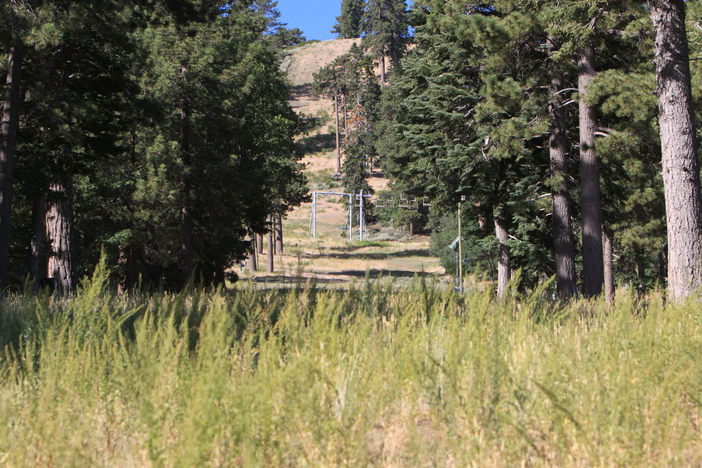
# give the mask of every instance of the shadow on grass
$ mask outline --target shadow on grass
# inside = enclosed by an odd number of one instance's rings
[[[372,269],[367,271],[355,270],[349,270],[326,273],[327,275],[338,276],[349,276],[357,278],[365,278],[367,275],[369,279],[389,278],[414,278],[414,276],[428,278],[438,276],[432,273],[411,271],[407,270],[396,270]]]
[[[321,284],[336,284],[344,281],[340,279],[315,278],[302,276],[290,276],[280,275],[278,276],[259,276],[252,279],[241,281],[252,281],[257,284],[266,284],[270,283],[281,284],[306,284],[307,282],[311,282]]]
[[[335,253],[313,254],[309,254],[303,255],[303,258],[309,259],[326,258],[342,260],[387,260],[393,258],[420,257],[429,257],[431,253],[427,250],[406,250],[389,253]]]
[[[312,83],[307,83],[305,84],[292,86],[290,89],[291,100],[299,99],[305,97],[312,97]]]
[[[389,242],[379,241],[363,241],[362,244],[349,245],[337,247],[330,247],[329,250],[343,252],[350,252],[371,247],[386,248],[390,246]]]
[[[314,135],[300,139],[296,144],[300,152],[307,154],[311,154],[325,151],[326,152],[331,151],[335,149],[335,135],[328,133],[326,134],[320,134]]]

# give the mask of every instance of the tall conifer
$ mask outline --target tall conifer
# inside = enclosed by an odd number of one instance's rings
[[[363,32],[363,20],[366,4],[365,0],[342,0],[341,5],[341,14],[337,18],[337,22],[331,32],[337,34],[339,38],[344,39],[359,38]]]
[[[391,62],[394,67],[399,67],[400,59],[404,53],[409,35],[409,17],[405,0],[368,0],[364,22],[364,45],[371,50],[379,60],[381,68],[381,81],[386,82],[386,57],[390,57]]]
[[[685,3],[681,0],[652,0],[650,4],[653,23],[656,35],[655,56],[660,115],[660,127],[668,236],[668,287],[671,298],[679,302],[702,285],[702,201],[700,193],[700,181],[697,140],[693,108],[688,47],[685,22]]]

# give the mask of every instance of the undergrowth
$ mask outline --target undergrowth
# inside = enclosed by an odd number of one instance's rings
[[[700,465],[702,461],[702,364],[702,317],[697,303],[668,307],[656,293],[642,300],[622,291],[613,307],[593,300],[559,305],[543,299],[543,293],[497,302],[489,291],[473,290],[462,297],[417,279],[408,289],[377,281],[349,291],[316,290],[313,285],[287,291],[205,291],[192,288],[179,294],[116,296],[110,293],[104,268],[73,297],[22,294],[6,298],[2,304],[0,336],[4,350],[0,364],[0,466],[331,466]]]

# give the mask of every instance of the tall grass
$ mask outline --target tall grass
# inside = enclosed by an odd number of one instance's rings
[[[350,291],[315,290],[208,292],[193,289],[182,293],[115,297],[108,292],[103,270],[73,298],[21,295],[5,299],[0,316],[4,354],[0,363],[0,466],[25,466],[331,466],[700,465],[702,461],[702,317],[698,303],[667,307],[656,294],[643,301],[622,293],[612,308],[601,302],[580,302],[559,306],[540,299],[540,295],[496,303],[489,292],[474,291],[461,297],[420,281],[400,290],[387,283],[370,283]]]

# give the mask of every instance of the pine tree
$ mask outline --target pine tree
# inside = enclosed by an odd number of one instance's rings
[[[334,101],[335,124],[335,141],[336,163],[336,173],[340,175],[342,171],[341,152],[340,100],[348,98],[348,91],[344,77],[344,67],[343,58],[339,57],[327,66],[321,68],[318,72],[314,74],[313,89],[313,93],[317,96],[323,96]]]
[[[205,281],[223,282],[224,269],[246,254],[248,229],[265,232],[269,213],[283,214],[306,199],[306,185],[292,137],[298,130],[298,120],[286,102],[290,93],[278,65],[279,56],[267,29],[269,20],[249,3],[231,5],[227,16],[212,2],[129,2],[118,5],[108,0],[84,2],[46,2],[33,9],[25,51],[21,125],[17,137],[15,226],[10,247],[13,283],[26,276],[25,262],[36,279],[52,274],[60,290],[73,290],[80,272],[89,271],[103,248],[117,267],[121,288],[130,287],[140,276],[148,283],[178,288],[189,271]],[[13,37],[3,30],[0,40],[8,49]],[[2,5],[0,15],[4,19],[11,11]]]
[[[364,21],[364,46],[372,51],[379,60],[381,67],[381,82],[386,82],[386,56],[390,57],[391,62],[394,67],[399,67],[401,58],[404,54],[409,36],[409,17],[405,0],[368,0]]]
[[[660,116],[660,129],[662,149],[663,179],[665,188],[668,240],[668,287],[671,298],[675,301],[681,301],[702,285],[702,207],[697,142],[692,97],[688,47],[685,22],[685,3],[681,0],[654,0],[650,2],[652,19],[656,35],[655,50]]]
[[[230,15],[200,24],[190,24],[182,30],[169,24],[145,35],[145,46],[151,51],[147,65],[150,99],[160,104],[160,119],[139,138],[145,144],[138,150],[144,154],[144,179],[139,182],[135,195],[137,206],[142,207],[137,232],[138,243],[149,246],[152,252],[149,261],[166,273],[169,282],[178,283],[186,276],[191,262],[194,274],[208,281],[222,281],[225,268],[246,252],[246,243],[240,240],[246,236],[249,228],[260,234],[269,229],[268,216],[304,201],[304,184],[292,139],[297,130],[297,119],[287,104],[288,88],[278,70],[278,56],[264,36],[257,12],[240,5]],[[153,233],[152,225],[163,226],[162,233]],[[174,258],[173,251],[182,253]]]
[[[550,50],[549,61],[553,76],[561,80],[560,89],[551,88],[551,95],[562,101],[574,85],[568,85],[564,78],[574,81],[571,77],[577,71],[579,94],[580,176],[583,246],[584,294],[597,296],[601,291],[603,279],[602,223],[599,166],[596,150],[595,136],[599,129],[597,112],[592,100],[588,98],[592,84],[596,79],[595,67],[609,69],[622,66],[621,61],[615,62],[609,59],[613,48],[629,47],[622,42],[623,29],[640,18],[642,9],[636,2],[608,2],[607,0],[553,2],[544,2],[536,5],[532,2],[495,2],[495,11],[504,16],[504,20],[508,25],[517,21],[525,23],[524,16],[528,17],[533,24],[532,37],[533,43],[514,44],[511,48],[537,47],[541,44]],[[566,187],[554,191],[554,244],[557,269],[572,262],[573,256],[558,254],[566,247],[560,246],[567,237],[558,234],[569,218],[564,211],[559,215],[558,205],[565,206],[562,202]],[[560,168],[561,175],[554,178],[554,184],[567,180],[567,165],[562,157],[554,159],[556,153],[552,146],[551,151],[553,167]],[[560,292],[566,287],[572,293],[572,267],[560,271],[557,277]],[[549,70],[548,66],[542,71],[537,70],[532,79]],[[573,55],[578,57],[577,68],[572,59]],[[607,50],[600,58],[598,50]],[[573,251],[572,247],[564,251]]]
[[[559,70],[551,60],[548,72],[550,79],[549,92],[552,96],[549,108],[551,125],[549,137],[549,157],[552,179],[552,224],[557,291],[560,298],[569,298],[577,295],[577,281],[575,265],[575,249],[572,232],[572,210],[570,185],[568,181],[568,154],[570,150],[570,143],[568,137],[568,114],[565,105],[566,100],[563,95],[563,91],[566,87]],[[551,48],[550,56],[555,52]],[[555,45],[552,39],[551,47]]]
[[[126,59],[129,46],[121,8],[99,0],[77,4],[57,2],[39,4],[33,9],[32,40],[27,42],[25,63],[28,73],[24,82],[23,124],[18,140],[17,188],[21,201],[30,207],[31,223],[22,223],[13,238],[14,265],[25,265],[24,253],[30,238],[29,270],[36,281],[59,272],[55,279],[58,288],[69,291],[75,287],[78,265],[74,260],[79,236],[76,226],[74,186],[76,179],[91,171],[93,162],[103,156],[107,158],[119,151],[119,140],[123,122],[122,117],[127,102],[126,89],[131,85],[127,75]],[[27,274],[15,268],[15,274],[21,276]],[[31,235],[27,235],[24,226],[30,226]]]
[[[5,92],[1,113],[2,123],[0,131],[0,288],[5,287],[9,268],[9,257],[13,183],[13,170],[19,114],[20,98],[21,75],[23,56],[23,45],[20,39],[16,39],[8,54],[8,63],[6,75]]]
[[[342,0],[341,5],[341,15],[337,17],[337,22],[331,32],[338,35],[339,38],[344,39],[360,38],[363,31],[363,19],[366,6],[365,0]]]
[[[619,51],[618,55],[627,59],[619,60],[615,67],[600,71],[590,87],[587,99],[598,111],[599,128],[596,146],[600,160],[604,232],[603,241],[611,240],[611,256],[605,251],[605,267],[609,262],[612,266],[611,272],[605,271],[605,289],[612,287],[615,272],[620,281],[636,283],[639,288],[651,286],[664,279],[659,273],[659,256],[665,243],[665,212],[660,160],[660,145],[657,120],[657,100],[655,96],[655,75],[651,55],[651,42],[641,39],[650,37],[650,23],[643,21],[632,22],[626,34],[609,37],[603,47]],[[635,15],[645,18],[648,13],[641,8]]]
[[[510,263],[534,272],[524,276],[551,274],[554,270],[548,263],[555,262],[559,295],[567,298],[575,293],[575,254],[570,225],[578,207],[569,203],[577,197],[579,186],[571,182],[573,156],[578,147],[569,137],[577,132],[578,109],[573,107],[578,71],[573,57],[588,44],[592,45],[597,68],[602,70],[579,99],[581,106],[606,114],[606,128],[595,127],[597,135],[608,135],[597,142],[607,148],[606,182],[603,193],[613,208],[606,211],[610,226],[621,230],[618,244],[630,249],[634,232],[646,233],[648,250],[657,237],[658,212],[655,204],[656,166],[652,163],[628,182],[618,176],[632,167],[631,154],[656,151],[645,122],[611,111],[611,104],[627,99],[631,91],[609,96],[605,110],[601,92],[614,72],[638,80],[641,54],[635,50],[645,33],[640,34],[643,6],[635,2],[532,2],[496,1],[488,5],[462,0],[443,2],[430,0],[416,4],[419,23],[415,37],[418,46],[405,58],[402,75],[391,83],[395,91],[383,94],[397,99],[395,123],[378,139],[387,172],[407,190],[432,196],[435,205],[447,210],[455,203],[442,203],[436,195],[446,190],[446,200],[456,191],[458,173],[470,191],[469,202],[484,219],[497,218],[496,237],[508,232]],[[459,100],[454,88],[463,86],[473,94],[469,103]],[[598,51],[615,49],[628,60],[612,60]],[[465,145],[467,154],[481,155],[481,165],[462,154],[457,143]],[[551,259],[544,251],[552,237],[555,256]],[[627,142],[619,135],[635,135],[634,126],[644,132]],[[544,203],[548,190],[553,198],[550,210]],[[640,210],[648,210],[652,219],[642,219]],[[474,73],[473,82],[464,81],[468,71]],[[470,131],[461,130],[457,123],[462,122]],[[551,231],[546,227],[550,216],[553,222]],[[626,219],[627,228],[616,219]],[[455,120],[447,119],[454,112]]]
[[[8,50],[7,59],[7,65],[4,78],[5,89],[0,114],[1,121],[0,126],[0,289],[6,288],[10,263],[10,248],[11,238],[14,165],[20,114],[23,63],[25,52],[25,37],[31,25],[29,10],[30,5],[24,2],[18,2],[0,7],[0,18],[4,19],[3,23],[10,26],[3,31],[4,36],[1,42],[3,49]]]
[[[535,170],[525,168],[536,154],[530,142],[534,131],[544,133],[543,124],[530,128],[531,119],[521,114],[525,106],[537,106],[524,98],[509,73],[518,73],[522,64],[510,59],[495,63],[486,61],[489,52],[508,50],[503,42],[508,36],[476,39],[475,32],[499,30],[499,36],[508,33],[489,12],[477,10],[468,15],[456,2],[427,2],[427,19],[416,32],[417,48],[409,52],[403,63],[402,73],[390,82],[399,94],[395,125],[381,139],[383,166],[394,179],[399,179],[407,192],[431,198],[433,210],[453,210],[462,195],[466,197],[465,210],[473,217],[493,226],[492,235],[487,228],[482,234],[491,238],[488,244],[493,253],[493,272],[498,275],[499,294],[503,295],[514,265],[524,266],[525,253],[538,245],[531,237],[535,232],[534,227],[545,221],[540,205],[526,200],[541,200],[537,193],[544,188]]]
[[[595,136],[597,129],[597,118],[595,110],[585,98],[592,80],[596,77],[594,50],[591,45],[585,44],[578,53],[578,87],[581,98],[579,102],[580,166],[580,171],[583,249],[583,290],[586,297],[600,296],[604,282],[604,272],[602,238],[602,215],[600,182],[597,153],[595,147]]]

